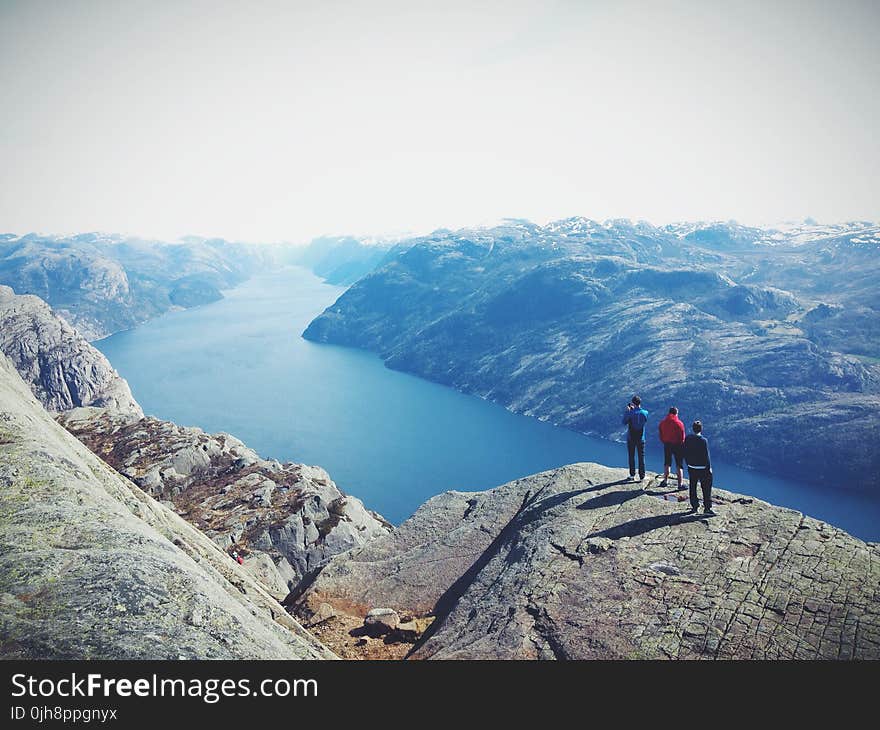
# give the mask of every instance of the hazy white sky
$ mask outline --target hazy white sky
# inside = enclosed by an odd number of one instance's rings
[[[114,231],[168,237],[189,233],[253,240],[298,240],[324,233],[377,233],[471,224],[507,216],[544,220],[574,215],[642,218],[658,223],[682,219],[735,218],[748,223],[812,216],[820,220],[880,219],[880,3],[871,1],[787,2],[642,1],[440,2],[301,1],[0,1],[0,231]]]

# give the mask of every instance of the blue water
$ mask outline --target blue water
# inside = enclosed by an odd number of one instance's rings
[[[230,292],[221,301],[195,309],[171,313],[142,326],[95,343],[129,383],[147,413],[185,425],[232,433],[265,457],[321,465],[339,486],[398,524],[429,497],[446,490],[481,490],[522,476],[572,462],[593,461],[613,466],[626,466],[626,446],[588,437],[527,417],[515,415],[497,405],[384,367],[378,356],[354,349],[310,343],[299,336],[309,322],[340,295],[344,289],[325,284],[305,269],[289,268],[253,278]],[[800,510],[872,541],[880,538],[880,501],[861,494],[784,480],[716,463],[716,485]],[[648,468],[662,469],[662,455],[649,443]]]

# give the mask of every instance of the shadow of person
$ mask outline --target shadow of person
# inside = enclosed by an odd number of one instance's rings
[[[584,502],[576,507],[580,510],[587,510],[619,505],[645,494],[645,490],[640,487],[633,490],[615,491],[600,495]]]
[[[573,498],[586,493],[596,492],[611,487],[629,483],[626,479],[616,481],[601,483],[580,489],[567,491],[537,500],[533,501],[525,511],[520,516],[519,523],[527,523],[533,519],[542,512],[549,510],[566,502]]]
[[[593,533],[587,538],[605,537],[615,540],[624,537],[634,537],[659,528],[703,520],[705,516],[688,511],[637,519]]]

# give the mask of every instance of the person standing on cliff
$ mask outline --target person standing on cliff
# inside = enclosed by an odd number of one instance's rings
[[[673,456],[675,460],[677,472],[678,490],[682,490],[683,474],[682,464],[683,446],[686,436],[686,428],[678,416],[678,408],[674,406],[669,409],[668,415],[659,423],[659,436],[664,448],[664,475],[660,487],[667,487]]]
[[[644,480],[646,471],[645,462],[645,427],[648,416],[648,411],[641,407],[641,398],[635,394],[627,405],[623,417],[623,424],[627,426],[627,444],[629,464],[630,480],[635,480],[636,467],[635,462],[635,454],[638,453],[638,461],[639,481]]]
[[[703,498],[704,515],[713,516],[711,492],[713,476],[711,466],[708,441],[702,434],[703,427],[700,420],[695,420],[692,425],[692,433],[686,437],[683,448],[685,461],[688,469],[689,479],[691,513],[697,513],[699,505],[699,500],[697,494],[697,484],[701,486]]]

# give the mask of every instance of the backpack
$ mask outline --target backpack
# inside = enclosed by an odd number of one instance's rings
[[[628,423],[628,428],[629,436],[633,439],[642,439],[647,418],[644,414],[644,410],[638,409],[633,411],[630,415]]]

